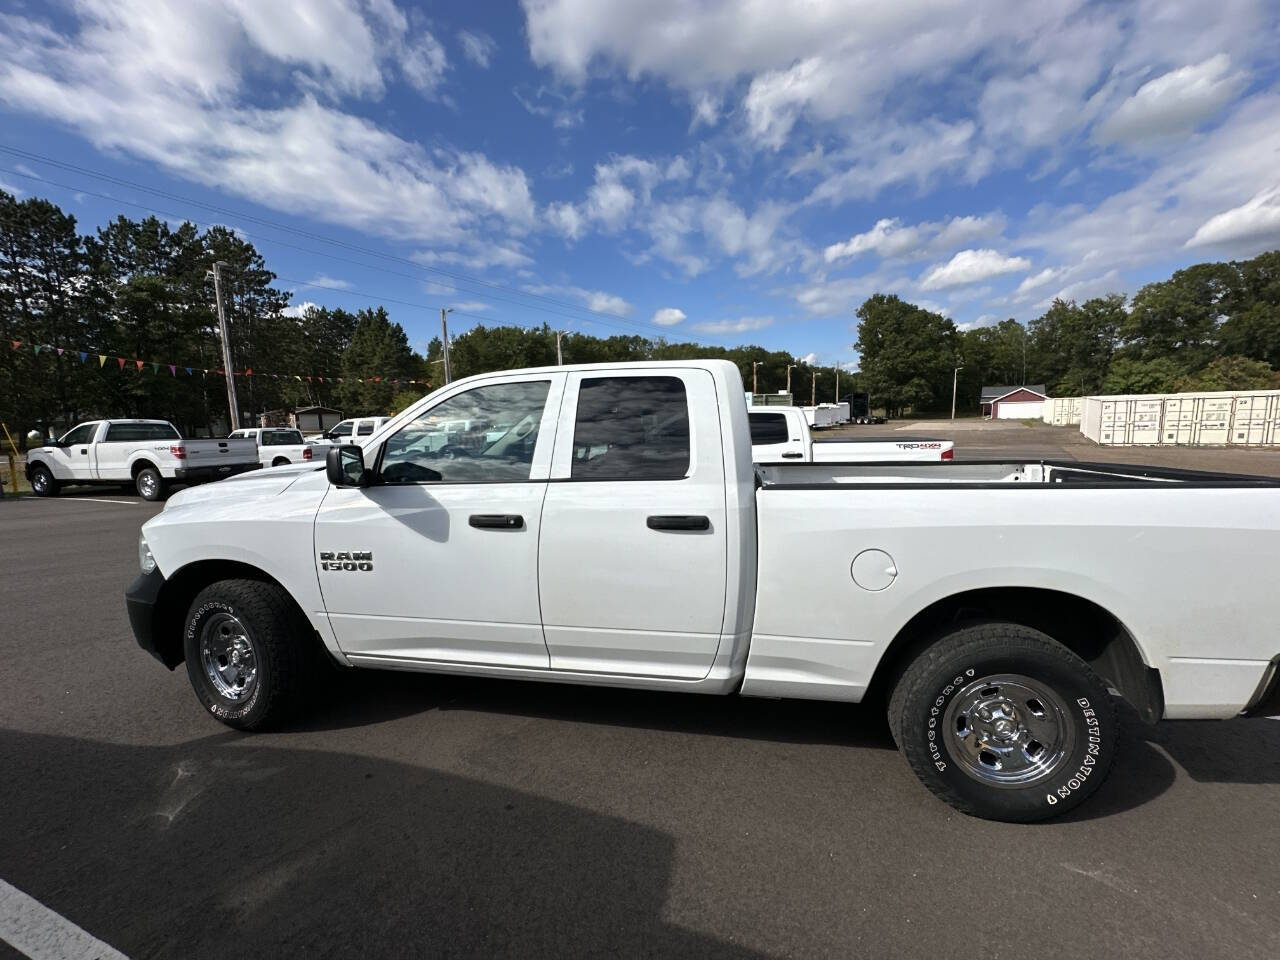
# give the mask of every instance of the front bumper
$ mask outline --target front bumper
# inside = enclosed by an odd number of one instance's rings
[[[156,642],[155,631],[156,610],[159,603],[161,591],[166,581],[158,568],[149,573],[141,574],[133,581],[125,592],[126,607],[132,631],[139,646],[171,670],[177,666],[159,648]]]
[[[194,484],[212,481],[262,468],[259,462],[237,464],[194,466],[179,467],[175,469],[174,483]]]

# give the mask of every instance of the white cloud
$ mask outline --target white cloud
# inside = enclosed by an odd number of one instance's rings
[[[317,273],[308,283],[314,286],[337,290],[347,290],[352,288],[353,286],[350,282],[339,278],[335,278],[323,273]]]
[[[481,270],[496,267],[512,269],[530,265],[534,262],[532,258],[516,247],[500,243],[487,244],[471,243],[466,249],[442,251],[421,251],[411,254],[411,259],[426,266],[446,265],[451,266],[460,266],[476,270]]]
[[[983,216],[953,217],[946,221],[924,222],[913,225],[903,225],[900,219],[881,218],[870,230],[853,236],[847,241],[827,246],[822,253],[825,262],[832,263],[856,257],[866,253],[873,253],[882,258],[919,257],[941,254],[976,241],[998,237],[1005,227],[1006,219],[1002,214],[991,214]]]
[[[463,51],[464,56],[470,61],[481,68],[488,68],[497,47],[496,41],[486,33],[476,30],[463,30],[458,32],[458,39]]]
[[[800,363],[812,366],[816,364],[818,359],[818,356],[816,352],[811,352],[801,357],[797,357],[797,359]]]
[[[43,23],[9,15],[0,24],[0,104],[76,129],[99,149],[128,154],[190,181],[216,187],[271,208],[398,239],[423,239],[442,244],[462,242],[488,224],[519,234],[534,226],[535,212],[527,178],[519,167],[494,163],[482,154],[441,148],[430,151],[328,101],[336,95],[379,96],[397,72],[422,90],[442,68],[426,33],[414,33],[390,3],[374,6],[366,20],[357,5],[339,0],[304,6],[206,0],[124,0],[120,3],[75,5],[76,29],[64,36]],[[298,84],[275,98],[256,97],[257,72],[275,70]]]
[[[920,288],[926,290],[938,290],[972,283],[994,277],[1027,270],[1032,265],[1027,258],[1006,256],[992,249],[967,249],[956,253],[948,262],[931,267],[920,277]]]
[[[581,237],[587,226],[587,219],[576,206],[570,203],[554,203],[547,208],[546,217],[552,228],[566,237],[569,241],[575,241]]]
[[[1228,246],[1242,244],[1256,246],[1280,243],[1280,184],[1260,192],[1243,204],[1215,215],[1203,223],[1186,243],[1188,247],[1215,245]]]
[[[308,310],[320,308],[318,304],[312,301],[303,301],[303,302],[287,306],[281,310],[281,315],[293,318],[301,318]]]
[[[492,309],[492,305],[483,301],[463,301],[452,304],[453,309],[462,313],[486,311]]]
[[[740,276],[747,276],[776,269],[795,252],[793,247],[777,240],[776,235],[791,208],[772,202],[762,203],[750,216],[736,204],[723,197],[715,197],[706,203],[701,213],[701,225],[709,240],[719,247],[725,254],[738,259],[735,269]]]
[[[1014,292],[1015,299],[1049,284],[1062,277],[1067,272],[1062,268],[1051,268],[1047,267],[1037,273],[1023,279]]]
[[[1103,143],[1123,141],[1128,142],[1177,136],[1190,132],[1206,119],[1217,113],[1233,98],[1244,82],[1243,74],[1230,74],[1231,60],[1227,54],[1221,53],[1202,62],[1173,70],[1145,83],[1097,127],[1096,138]]]
[[[570,98],[564,94],[546,87],[540,87],[531,93],[523,93],[520,88],[513,89],[513,95],[526,111],[532,115],[550,119],[554,128],[560,130],[569,130],[582,125],[585,118],[585,110],[573,106]]]
[[[1036,309],[1044,309],[1050,306],[1054,300],[1081,301],[1123,290],[1124,285],[1117,270],[1111,270],[1101,275],[1090,277],[1070,284],[1060,289],[1053,296],[1045,298],[1036,305]]]
[[[750,132],[756,141],[776,151],[783,145],[804,106],[814,98],[818,90],[831,83],[832,79],[825,69],[821,58],[810,57],[784,70],[769,71],[755,77],[751,83],[743,104]]]
[[[421,35],[411,40],[406,40],[400,45],[398,58],[401,71],[406,81],[420,93],[426,96],[433,96],[442,82],[448,66],[445,50],[442,45],[433,35],[424,31]]]
[[[700,332],[714,334],[724,334],[741,333],[763,329],[771,325],[774,321],[774,316],[750,316],[731,320],[711,321],[694,324],[694,329]]]
[[[651,323],[660,326],[674,326],[684,322],[688,318],[682,309],[668,307],[656,310],[652,317]]]
[[[595,291],[571,285],[549,284],[529,284],[522,288],[525,292],[539,296],[567,297],[579,301],[589,309],[595,312],[610,314],[621,317],[629,316],[634,311],[635,307],[620,296],[602,291]]]

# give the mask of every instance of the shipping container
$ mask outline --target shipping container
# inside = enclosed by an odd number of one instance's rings
[[[1241,444],[1280,445],[1280,391],[1216,391],[1178,394],[1086,397],[1082,399],[1080,425],[1081,433],[1096,443],[1107,445],[1211,445]]]
[[[1079,425],[1081,421],[1082,397],[1070,397],[1068,398],[1050,398],[1045,401],[1043,413],[1044,422],[1054,426]]]

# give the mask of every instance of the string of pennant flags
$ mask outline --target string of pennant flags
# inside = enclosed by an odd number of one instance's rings
[[[223,369],[129,358],[83,350],[27,342],[20,340],[10,340],[11,350],[16,352],[30,345],[34,355],[55,353],[59,357],[69,354],[78,357],[81,364],[86,364],[90,358],[97,358],[99,369],[105,368],[109,360],[114,360],[119,371],[125,371],[131,367],[141,373],[148,365],[157,376],[163,366],[174,377],[178,377],[182,371],[189,377],[199,376],[203,379],[212,373],[221,378],[226,375]],[[348,380],[359,383],[382,383],[418,385],[430,385],[428,380],[378,376],[349,378],[328,376],[255,372],[251,367],[241,371],[230,371],[233,377],[257,377],[276,380],[291,380],[314,383],[344,383]]]

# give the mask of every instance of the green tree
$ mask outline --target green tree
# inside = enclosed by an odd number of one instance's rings
[[[1270,389],[1280,385],[1277,372],[1267,363],[1240,356],[1217,357],[1203,369],[1195,374],[1179,378],[1174,385],[1175,391],[1214,391]]]
[[[859,319],[857,348],[861,356],[862,381],[875,404],[883,403],[895,416],[907,409],[937,409],[950,402],[950,381],[958,353],[958,335],[953,323],[940,315],[904,301],[894,295],[875,294],[864,302],[856,312]]]
[[[1145,285],[1135,296],[1120,334],[1130,352],[1142,360],[1161,358],[1173,360],[1184,372],[1202,368],[1212,357],[1219,326],[1231,305],[1239,300],[1239,273],[1232,264],[1204,263],[1176,271],[1169,280]]]
[[[1117,357],[1111,364],[1102,386],[1103,394],[1143,394],[1172,392],[1184,372],[1178,363],[1166,357],[1157,357],[1146,360],[1130,355]]]
[[[424,361],[410,349],[407,335],[400,325],[391,321],[384,307],[359,310],[350,344],[342,357],[342,379],[337,392],[342,409],[347,416],[384,415],[393,408],[395,395],[406,385],[402,381],[427,379]]]

